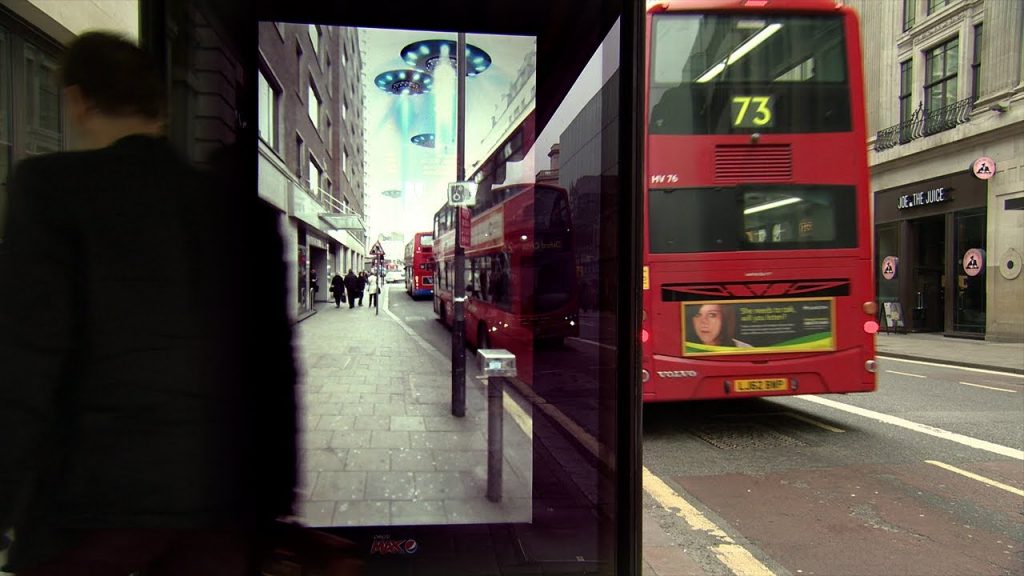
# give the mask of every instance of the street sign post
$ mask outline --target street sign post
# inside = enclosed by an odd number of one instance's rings
[[[466,405],[466,391],[465,310],[465,293],[464,270],[465,251],[462,247],[462,234],[468,232],[461,230],[460,218],[457,217],[455,227],[454,272],[455,281],[453,295],[452,364],[452,414],[457,417],[464,417]],[[459,200],[458,206],[471,206],[475,203],[476,183],[465,183],[465,112],[466,42],[465,33],[459,32],[457,39],[456,55],[457,59],[457,110],[456,133],[456,182],[449,186],[449,201]]]

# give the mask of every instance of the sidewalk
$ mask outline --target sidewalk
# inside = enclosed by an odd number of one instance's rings
[[[371,308],[317,303],[316,312],[295,324],[295,341],[300,377],[300,502],[296,512],[310,526],[362,526],[523,522],[529,519],[532,475],[531,443],[511,417],[504,418],[504,483],[501,503],[487,501],[487,402],[479,382],[467,381],[467,404],[465,418],[451,416],[451,377],[447,359],[414,336],[386,313],[387,296],[384,292],[379,316]]]
[[[927,333],[891,334],[879,333],[876,339],[876,355],[881,356],[950,364],[968,367],[1003,371],[1024,374],[1024,343],[1009,343],[946,337],[941,334]]]

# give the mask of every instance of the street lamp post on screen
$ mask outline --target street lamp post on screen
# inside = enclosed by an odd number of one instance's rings
[[[461,210],[468,209],[459,207],[460,217],[455,218],[454,285],[453,303],[454,311],[452,346],[452,414],[457,417],[465,416],[466,392],[465,311],[465,281],[464,266],[465,251],[462,247]],[[465,180],[464,164],[465,160],[465,110],[466,42],[465,33],[459,32],[456,49],[457,68],[456,73],[457,83],[456,154],[456,181],[461,182]]]

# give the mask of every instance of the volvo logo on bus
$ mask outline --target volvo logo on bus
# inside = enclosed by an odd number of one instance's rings
[[[698,372],[691,370],[681,370],[677,371],[657,371],[658,375],[663,378],[689,378],[698,377]]]

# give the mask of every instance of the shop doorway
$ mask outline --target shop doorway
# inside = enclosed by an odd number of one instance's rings
[[[912,296],[914,304],[912,323],[913,330],[919,332],[943,332],[945,325],[946,215],[936,215],[911,221],[912,240],[915,254],[911,280]]]

